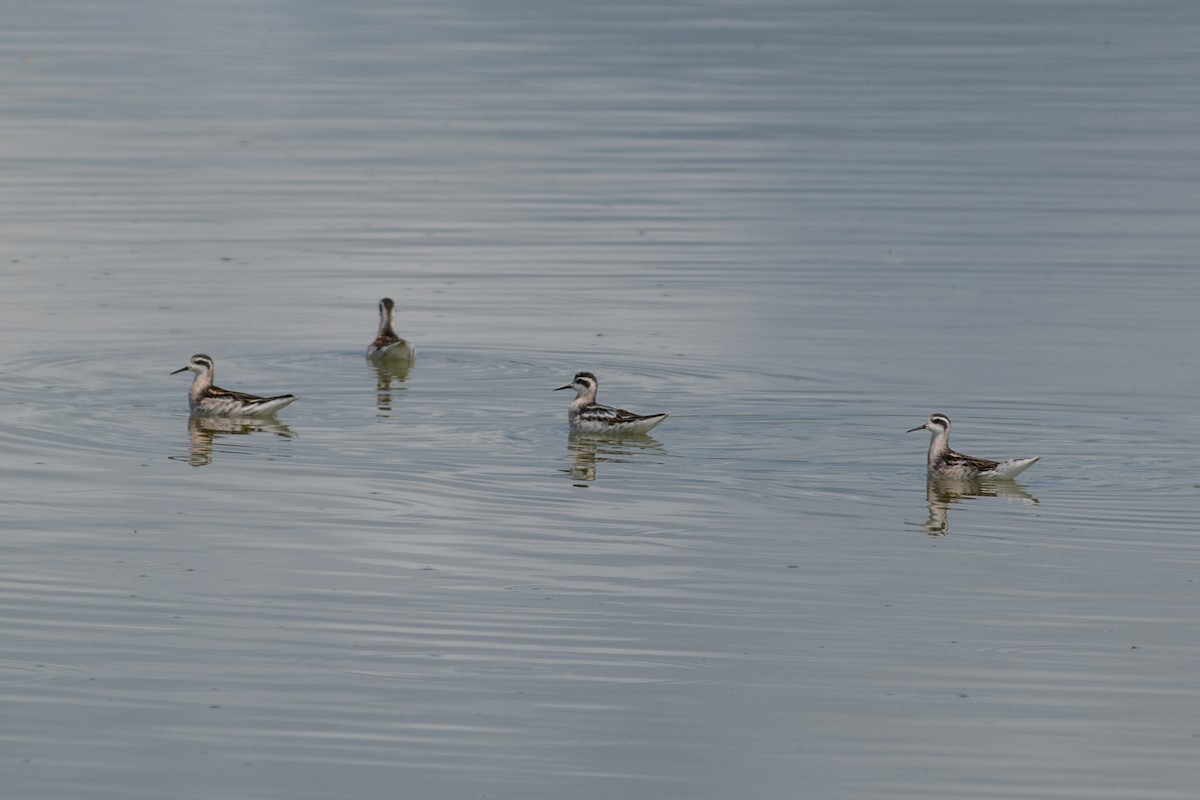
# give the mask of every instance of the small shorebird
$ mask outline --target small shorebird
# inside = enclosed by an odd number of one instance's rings
[[[367,349],[366,356],[372,363],[381,364],[387,362],[410,362],[415,356],[415,348],[396,333],[394,321],[395,305],[391,298],[382,298],[379,303],[379,326],[377,336]]]
[[[218,388],[213,384],[214,362],[210,356],[203,354],[194,354],[187,365],[169,374],[190,371],[196,374],[189,390],[189,407],[192,414],[234,417],[269,415],[293,402],[297,398],[290,394],[271,397],[264,397]]]
[[[591,372],[578,372],[570,384],[560,387],[554,390],[574,389],[578,395],[568,408],[569,425],[573,432],[596,434],[602,433],[623,434],[637,434],[647,432],[663,421],[668,415],[664,413],[648,415],[640,415],[624,410],[596,403],[598,380]]]
[[[948,417],[940,413],[932,413],[924,424],[908,431],[927,430],[932,433],[928,456],[928,473],[929,477],[958,479],[971,478],[1013,478],[1038,461],[1040,457],[1018,458],[999,462],[966,456],[952,450],[948,442],[951,423]]]

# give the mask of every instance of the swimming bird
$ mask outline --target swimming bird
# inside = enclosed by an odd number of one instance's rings
[[[380,364],[388,362],[410,362],[415,356],[415,348],[396,333],[394,320],[395,312],[395,304],[391,298],[382,298],[379,303],[379,324],[377,336],[369,346],[366,352],[366,358],[373,363]]]
[[[928,453],[928,476],[938,478],[1013,478],[1038,461],[1041,457],[1017,458],[999,462],[967,456],[953,451],[948,444],[951,421],[945,414],[932,413],[924,424],[908,431],[927,430],[931,432],[931,441]]]
[[[269,397],[263,397],[219,388],[213,384],[214,362],[210,356],[203,354],[194,354],[188,364],[170,374],[177,374],[184,371],[190,371],[196,374],[189,389],[189,407],[192,414],[234,417],[270,415],[297,399],[291,394]]]
[[[663,421],[668,415],[664,413],[648,415],[640,415],[624,410],[596,403],[598,381],[595,375],[589,372],[578,372],[572,382],[554,390],[575,389],[577,397],[570,405],[568,411],[569,424],[572,432],[595,434],[607,433],[614,434],[638,434],[647,432]]]

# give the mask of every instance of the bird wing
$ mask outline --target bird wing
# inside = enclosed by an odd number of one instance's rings
[[[294,397],[290,394],[270,397],[264,397],[236,391],[222,389],[213,385],[209,390],[208,396],[226,398],[244,403],[251,406],[271,403],[286,398]]]
[[[951,464],[967,466],[979,471],[980,472],[986,472],[994,469],[999,466],[999,462],[986,459],[970,457],[952,450],[945,455],[945,462]]]
[[[580,412],[580,418],[588,421],[603,422],[611,424],[623,424],[663,416],[662,414],[640,415],[626,410],[598,404],[595,404],[586,408]]]
[[[377,337],[371,344],[369,349],[376,350],[384,348],[402,341],[399,337],[389,335],[385,333],[377,336]]]

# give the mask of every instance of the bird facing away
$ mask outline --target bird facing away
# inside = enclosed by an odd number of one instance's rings
[[[366,353],[367,359],[376,364],[392,362],[411,362],[415,356],[415,348],[406,340],[398,336],[395,329],[395,302],[390,298],[382,298],[379,303],[379,323],[377,336],[368,347]]]
[[[1016,458],[1000,462],[967,456],[952,450],[949,445],[950,418],[940,413],[932,413],[924,424],[908,431],[927,430],[931,432],[931,441],[928,452],[928,473],[929,477],[958,479],[969,478],[1013,478],[1038,461],[1040,457]]]
[[[214,385],[214,361],[210,356],[203,354],[194,354],[187,365],[169,374],[190,371],[195,373],[189,392],[189,410],[194,414],[231,417],[246,416],[263,416],[272,414],[297,399],[291,394],[269,397],[264,397],[222,389]]]
[[[598,404],[596,400],[598,385],[597,377],[589,372],[578,372],[572,382],[555,390],[574,389],[577,395],[567,410],[571,432],[594,434],[638,434],[647,432],[667,418],[667,413],[644,415],[635,414],[626,410]]]

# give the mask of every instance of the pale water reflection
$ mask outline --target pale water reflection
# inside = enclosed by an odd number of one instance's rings
[[[403,390],[403,383],[408,380],[416,361],[401,361],[382,364],[368,364],[376,379],[376,406],[380,416],[390,416],[395,409],[398,398],[397,393]]]
[[[564,471],[574,479],[589,482],[598,479],[600,465],[630,463],[663,464],[667,451],[656,438],[648,434],[628,434],[621,436],[601,436],[571,433],[568,438],[568,450],[572,465]]]
[[[206,466],[212,463],[215,453],[224,450],[227,455],[243,454],[252,449],[249,442],[242,442],[230,438],[259,433],[291,438],[296,435],[288,426],[272,416],[253,418],[235,418],[191,414],[187,416],[188,445],[188,456],[168,456],[173,460],[185,461],[195,467]],[[229,439],[225,447],[221,447],[221,440]]]
[[[922,526],[926,532],[932,535],[945,535],[950,532],[949,511],[951,506],[977,498],[1001,498],[1030,505],[1038,505],[1038,500],[1027,491],[1025,487],[1013,480],[976,479],[963,479],[928,477],[926,485],[926,495],[930,517]]]

